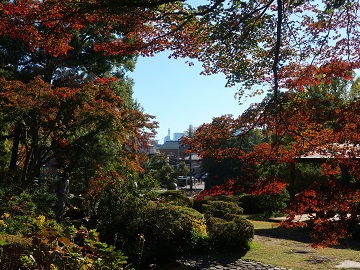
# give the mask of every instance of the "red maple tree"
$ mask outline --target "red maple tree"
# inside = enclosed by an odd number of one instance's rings
[[[286,227],[301,226],[309,226],[313,227],[314,246],[322,246],[338,244],[339,240],[349,236],[354,227],[359,221],[359,213],[358,204],[360,200],[359,177],[359,151],[360,135],[357,128],[360,124],[358,114],[359,102],[355,100],[350,103],[341,104],[336,98],[319,96],[305,98],[306,94],[289,92],[280,96],[282,102],[270,103],[266,100],[262,103],[254,106],[235,119],[229,116],[215,118],[211,124],[205,124],[199,127],[193,138],[185,138],[184,142],[190,145],[192,152],[198,152],[201,157],[219,160],[229,157],[242,160],[245,168],[258,168],[275,164],[295,164],[303,162],[315,162],[322,165],[323,174],[328,178],[327,182],[316,182],[292,195],[292,199],[286,210],[289,219],[281,224]],[[260,178],[254,171],[244,177],[229,180],[220,186],[215,186],[202,193],[197,199],[201,200],[204,196],[212,196],[220,194],[235,194],[243,191],[253,194],[266,194],[281,193],[286,187],[291,189],[295,179],[288,178],[286,182],[275,177]],[[242,138],[249,136],[249,131],[258,128],[265,128],[270,140],[257,145],[247,152],[243,151]],[[240,143],[234,147],[222,148],[223,142],[236,139]],[[298,215],[309,215],[310,223],[298,222]],[[249,189],[249,175],[253,182]],[[239,176],[244,175],[243,171],[239,170]],[[329,106],[334,101],[337,106]]]

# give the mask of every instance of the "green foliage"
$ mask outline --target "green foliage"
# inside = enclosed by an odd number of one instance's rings
[[[164,202],[172,204],[179,206],[192,207],[193,203],[193,199],[186,196],[186,194],[184,191],[176,190],[170,190],[172,191],[168,191],[159,193],[160,197]]]
[[[149,161],[144,167],[147,173],[150,173],[154,179],[156,179],[160,185],[161,186],[170,190],[172,190],[176,189],[176,187],[175,183],[178,175],[183,172],[182,169],[179,173],[179,169],[176,169],[168,163],[168,158],[166,154],[159,154],[151,157]]]
[[[249,241],[253,238],[254,234],[254,228],[252,224],[247,220],[239,216],[232,216],[232,218],[227,220],[215,217],[211,217],[207,219],[207,229],[210,243],[214,248],[219,249],[249,249]]]
[[[202,170],[208,173],[208,177],[206,183],[207,188],[212,186],[219,185],[223,184],[227,179],[234,179],[239,176],[239,172],[241,172],[241,169],[244,164],[241,160],[230,158],[215,159],[211,157],[207,157],[201,161],[201,166]]]
[[[240,177],[245,177],[249,173],[245,171],[247,171],[248,167],[253,165],[245,164],[241,159],[233,157],[215,157],[207,157],[201,160],[201,167],[203,171],[207,172],[209,176],[206,182],[206,188],[210,188],[212,186],[219,185],[223,184],[226,180],[231,179],[236,179]],[[249,131],[242,136],[232,137],[225,140],[221,142],[217,142],[219,145],[212,145],[218,149],[222,149],[233,148],[240,149],[245,152],[249,152],[257,145],[267,140],[264,130],[260,129],[255,129]],[[227,118],[220,118],[216,119],[213,119],[212,125],[216,125],[220,123],[220,130],[224,125],[226,129],[226,124]],[[255,172],[255,166],[253,166],[254,170]]]
[[[15,234],[24,234],[29,232],[32,223],[34,219],[33,217],[25,215],[10,215],[9,213],[5,212],[0,218],[0,233]]]
[[[1,251],[1,256],[0,265],[1,269],[70,269],[87,269],[96,270],[105,269],[109,270],[114,269],[122,269],[126,264],[126,257],[121,250],[115,250],[115,247],[99,241],[98,233],[94,230],[89,230],[84,227],[77,229],[73,226],[64,228],[53,221],[46,221],[45,216],[40,216],[27,225],[29,229],[27,233],[22,237],[21,241],[17,240],[4,238],[0,245]]]
[[[239,215],[243,214],[243,209],[233,202],[217,201],[208,201],[207,203],[202,205],[202,211],[205,215],[206,219],[210,217],[214,217],[218,218],[225,219],[225,216],[229,214],[235,215]]]
[[[146,240],[146,245],[153,248],[154,256],[164,258],[180,253],[192,251],[198,249],[200,244],[206,241],[207,235],[205,221],[203,215],[191,208],[166,204],[153,205],[155,206],[147,213],[144,235]]]
[[[123,267],[126,263],[126,258],[121,250],[115,250],[115,246],[109,246],[106,244],[99,241],[98,234],[95,230],[88,230],[83,227],[78,230],[73,229],[73,233],[68,235],[60,234],[56,229],[56,227],[44,227],[40,233],[36,233],[31,236],[33,244],[33,252],[24,258],[26,259],[32,255],[36,268],[40,266],[46,269],[56,268],[59,269],[85,269],[105,269],[109,270],[114,269],[123,269]]]
[[[171,165],[167,164],[166,163],[158,172],[158,179],[161,185],[167,188],[168,189],[175,189],[174,183],[175,183],[177,176],[176,178],[176,173],[174,168]]]
[[[203,215],[193,209],[188,207],[180,206],[189,204],[189,199],[179,192],[170,192],[152,197],[155,194],[137,194],[121,190],[111,201],[111,207],[107,204],[102,205],[106,200],[99,205],[98,215],[102,239],[107,242],[115,242],[129,257],[132,262],[139,264],[146,262],[155,258],[159,260],[175,254],[190,250],[195,250],[206,241],[206,227]]]
[[[326,176],[323,173],[321,164],[317,163],[310,163],[312,162],[307,163],[303,162],[305,163],[300,163],[296,164],[296,169],[295,176],[296,174],[295,188],[295,192],[297,193],[301,192],[307,188],[315,182],[324,182],[328,180]]]
[[[155,173],[168,163],[166,154],[158,154],[151,157],[148,162],[144,167],[146,170],[151,171]]]
[[[178,166],[176,170],[177,177],[178,176],[187,176],[189,174],[190,170],[188,166],[187,166],[185,162],[181,161]]]
[[[240,197],[236,195],[217,195],[215,196],[205,196],[204,199],[200,200],[194,202],[194,206],[193,207],[199,211],[202,212],[202,205],[206,204],[210,201],[216,201],[231,202],[236,204],[240,207],[242,206],[242,202],[240,201]]]
[[[3,214],[0,220],[6,221],[6,226],[0,227],[0,231],[4,233],[19,234],[27,233],[32,222],[35,219],[40,215],[53,216],[53,209],[56,199],[54,194],[48,190],[47,186],[37,186],[30,190],[22,191],[14,186],[1,189],[0,194],[0,209]]]
[[[47,214],[52,213],[51,208],[51,200],[47,201],[48,197],[48,192],[40,193],[44,189],[38,188],[40,189],[35,189],[31,192],[23,192],[18,195],[11,196],[7,193],[13,189],[5,189],[1,194],[1,202],[2,202],[0,206],[3,214],[0,218],[0,233],[17,234],[24,234],[30,232],[34,222],[39,215]],[[47,202],[50,205],[46,205]]]
[[[242,203],[242,208],[243,206],[245,214],[261,214],[265,217],[270,217],[277,213],[281,212],[287,205],[290,197],[288,192],[285,189],[284,192],[280,194],[264,194],[260,195],[244,194],[239,197]]]
[[[217,249],[249,249],[249,241],[254,237],[254,228],[252,224],[244,218],[239,215],[243,215],[243,209],[238,204],[236,196],[216,196],[212,199],[208,197],[206,199],[206,203],[202,204],[201,209],[205,216],[206,220],[209,242],[212,248]]]

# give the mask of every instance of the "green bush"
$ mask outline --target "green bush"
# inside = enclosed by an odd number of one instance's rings
[[[54,216],[52,208],[55,203],[55,195],[50,193],[45,186],[40,187],[35,187],[31,190],[21,192],[13,187],[2,190],[1,195],[1,212],[3,213],[0,218],[0,232],[10,234],[24,234],[28,233],[34,220],[36,220],[38,216]]]
[[[194,201],[193,208],[201,212],[202,212],[202,205],[206,204],[210,201],[218,201],[231,202],[236,204],[241,207],[242,207],[242,202],[240,201],[240,197],[237,195],[217,195],[215,196],[206,196],[201,200],[197,201],[197,200]]]
[[[180,206],[191,207],[192,207],[193,203],[193,199],[186,196],[186,193],[183,191],[177,190],[175,191],[170,191],[162,192],[160,193],[160,197],[164,202],[169,203]]]
[[[14,237],[8,238],[2,237],[0,243],[0,252],[1,250],[0,265],[1,269],[62,269],[66,270],[77,269],[101,270],[123,269],[126,264],[126,257],[121,250],[116,250],[115,247],[99,241],[98,233],[94,230],[89,230],[84,227],[77,229],[73,227],[63,227],[53,221],[46,221],[45,216],[40,216],[28,226],[29,232],[20,239]]]
[[[144,232],[144,236],[146,241],[146,246],[152,247],[156,257],[166,257],[185,252],[196,250],[207,238],[205,220],[202,214],[191,208],[190,208],[165,204],[161,205],[156,205],[148,214],[146,219],[147,225]]]
[[[149,194],[143,190],[140,194],[123,186],[122,189],[105,192],[98,204],[97,213],[98,213],[99,229],[101,233],[101,239],[107,243],[116,243],[116,246],[120,248],[129,256],[129,260],[137,265],[141,263],[148,263],[153,259],[160,260],[160,258],[166,257],[186,251],[195,249],[206,240],[206,227],[203,215],[191,208],[180,205],[188,205],[189,201],[182,193],[176,192],[166,192],[163,194],[156,193],[156,198],[153,193]]]
[[[31,216],[44,215],[49,216],[54,215],[53,209],[56,203],[56,197],[55,193],[48,189],[48,187],[44,185],[40,186],[36,186],[31,189],[27,190],[22,190],[16,186],[12,186],[0,189],[0,212],[7,212],[12,214],[31,215]]]
[[[218,249],[235,249],[239,250],[244,249],[249,249],[249,241],[253,238],[254,234],[254,228],[252,224],[247,220],[241,216],[233,215],[230,219],[229,215],[227,220],[215,217],[211,217],[207,219],[207,230],[210,244],[213,248]]]
[[[202,205],[202,210],[201,212],[205,214],[205,218],[211,217],[215,217],[224,219],[226,214],[230,214],[239,215],[243,214],[243,208],[239,207],[236,203],[232,202],[220,201],[208,201],[207,203]]]
[[[236,196],[217,196],[213,198],[206,198],[205,203],[201,207],[201,212],[205,215],[207,227],[208,239],[211,248],[216,249],[249,249],[249,241],[254,237],[254,227],[250,222],[241,216],[243,213],[243,208],[239,206],[239,202]]]
[[[289,201],[289,194],[286,190],[280,194],[274,194],[268,195],[270,194],[257,195],[245,194],[240,196],[240,200],[244,209],[244,214],[262,214],[266,217],[272,217],[275,213],[280,212],[286,207]]]
[[[2,205],[3,213],[0,218],[0,232],[6,234],[25,234],[31,232],[31,225],[34,220],[36,220],[36,213],[37,207],[32,201],[32,196],[27,193],[22,193],[17,196],[10,197],[7,202]]]
[[[205,197],[203,201],[207,202],[208,201],[218,201],[231,202],[235,203],[240,206],[241,206],[241,202],[239,196],[237,195],[218,195],[214,196],[211,196]]]

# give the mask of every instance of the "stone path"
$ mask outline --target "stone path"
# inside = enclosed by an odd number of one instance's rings
[[[180,263],[194,267],[194,269],[201,270],[286,270],[286,268],[278,267],[273,265],[267,264],[265,264],[258,262],[243,260],[239,259],[235,261],[230,262],[222,261],[210,261],[199,259],[197,260],[193,260],[179,261]]]

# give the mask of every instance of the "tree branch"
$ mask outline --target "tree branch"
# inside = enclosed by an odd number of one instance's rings
[[[278,85],[278,69],[281,41],[282,21],[283,11],[282,0],[277,0],[278,7],[278,11],[277,30],[277,34],[275,52],[273,67],[272,67],[274,78],[274,98],[275,102],[277,101],[278,91],[279,86]]]

